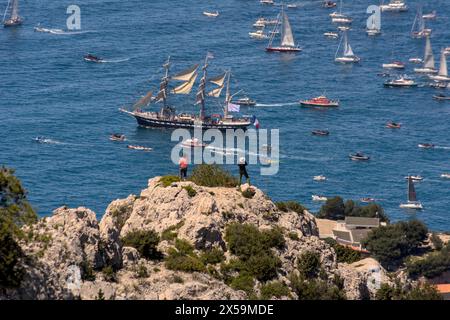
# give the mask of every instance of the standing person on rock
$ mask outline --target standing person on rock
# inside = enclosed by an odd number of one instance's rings
[[[239,182],[239,189],[242,183],[242,177],[244,176],[246,179],[246,184],[247,182],[250,186],[250,180],[246,167],[248,165],[245,158],[243,157],[242,156],[239,160],[238,166],[239,168],[239,177],[240,175]]]
[[[188,163],[186,156],[183,155],[180,159],[179,162],[179,171],[180,181],[185,181],[187,177]]]

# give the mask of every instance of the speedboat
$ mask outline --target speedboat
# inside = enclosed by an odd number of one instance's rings
[[[322,7],[327,8],[333,8],[337,6],[336,2],[330,1],[324,1],[323,5],[322,6]]]
[[[313,130],[312,133],[314,135],[322,136],[326,136],[329,135],[330,132],[327,130]]]
[[[192,139],[186,139],[186,140],[182,142],[182,146],[187,147],[193,148],[200,147],[205,147],[205,144],[198,142],[200,141],[196,138]]]
[[[243,97],[245,98],[238,99],[232,103],[237,104],[243,106],[254,106],[256,105],[256,101],[251,99],[248,97]]]
[[[274,1],[272,0],[260,0],[260,3],[266,5],[274,5]]]
[[[423,59],[419,58],[410,58],[408,61],[412,63],[418,64],[422,64],[423,63]]]
[[[287,8],[296,8],[299,6],[296,4],[287,4]]]
[[[339,105],[339,100],[331,100],[326,97],[326,96],[323,95],[321,96],[306,100],[301,100],[300,103],[301,106],[310,107],[338,107]]]
[[[33,140],[38,143],[44,144],[49,142],[49,139],[46,138],[42,136],[38,136],[33,139]]]
[[[434,95],[433,94],[433,99],[443,101],[450,101],[450,96],[447,96],[441,93],[442,94]]]
[[[90,62],[94,62],[98,63],[103,61],[103,59],[99,57],[95,56],[91,54],[88,54],[84,56],[84,60]]]
[[[386,128],[396,129],[400,129],[401,128],[401,124],[399,123],[393,122],[391,121],[386,124]]]
[[[219,12],[218,11],[212,12],[210,12],[204,11],[203,14],[204,15],[208,17],[217,17],[219,16]]]
[[[125,135],[121,134],[113,133],[115,134],[111,134],[109,139],[112,141],[125,141]]]
[[[425,149],[430,149],[435,147],[435,145],[430,143],[421,143],[417,145],[419,146],[417,147]]]
[[[127,148],[141,151],[152,151],[153,149],[149,147],[140,146],[132,145],[128,145]]]
[[[352,23],[353,19],[349,17],[345,16],[340,16],[336,17],[333,17],[332,20],[333,23],[337,23],[350,24]]]
[[[313,179],[315,181],[324,181],[328,179],[326,177],[322,175],[317,175],[319,176],[314,176]]]
[[[375,199],[373,198],[368,197],[364,197],[359,200],[364,203],[368,203],[375,202]]]
[[[391,0],[391,1],[389,4],[385,5],[384,4],[379,6],[379,7],[383,13],[383,11],[398,12],[404,12],[408,10],[408,6],[405,4],[403,0]]]
[[[337,39],[339,37],[338,33],[332,32],[325,32],[323,35],[326,37],[334,39]]]
[[[408,201],[407,203],[403,203],[399,206],[400,208],[409,209],[421,210],[423,209],[423,205],[420,202],[416,201]]]
[[[419,175],[413,176],[415,175],[411,175],[411,176],[406,176],[405,179],[408,179],[409,177],[412,179],[410,180],[417,181],[422,181],[423,179],[423,177]]]
[[[370,159],[370,157],[363,154],[359,152],[358,152],[354,154],[350,154],[349,157],[351,160],[356,161],[366,161]]]
[[[434,9],[432,12],[427,14],[423,14],[422,18],[428,20],[435,19],[437,16],[436,12]]]
[[[394,62],[383,64],[382,65],[383,68],[390,69],[403,69],[405,68],[405,64],[401,62],[397,61],[394,61]]]
[[[444,173],[440,175],[441,178],[450,179],[450,173]]]
[[[389,80],[384,83],[384,86],[387,87],[416,87],[418,84],[412,79],[410,79],[404,76],[402,76],[398,78],[393,80]]]
[[[269,37],[268,35],[264,34],[263,30],[256,30],[258,31],[250,32],[249,31],[249,36],[252,38],[260,40],[268,39]]]
[[[328,198],[322,195],[312,195],[312,200],[315,201],[327,201],[328,199]]]

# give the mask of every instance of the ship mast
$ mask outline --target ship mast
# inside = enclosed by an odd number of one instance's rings
[[[169,77],[170,60],[170,56],[169,55],[167,61],[163,66],[165,69],[165,75],[161,83],[161,88],[163,92],[162,98],[163,100],[163,107],[166,108],[167,104],[167,89]]]
[[[231,73],[232,72],[228,71],[227,84],[225,100],[224,114],[224,118],[227,118],[228,114],[228,104],[229,104],[231,99],[230,92],[230,81]]]
[[[200,104],[200,116],[201,120],[204,120],[205,116],[205,95],[206,83],[207,71],[209,54],[207,54],[205,59],[205,63],[202,69],[203,69],[203,75],[200,82],[199,89],[197,93],[196,100],[196,104]]]

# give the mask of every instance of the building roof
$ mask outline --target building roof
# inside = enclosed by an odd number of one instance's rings
[[[377,218],[355,217],[347,216],[346,218],[345,216],[345,221],[346,225],[350,225],[364,227],[379,227],[380,223],[380,222],[379,218]]]
[[[442,294],[445,294],[450,293],[450,284],[437,284],[436,286],[438,291]]]
[[[364,239],[370,231],[370,229],[355,229],[350,231],[352,236],[353,243],[360,243],[362,239]]]
[[[350,232],[348,231],[333,230],[333,234],[337,239],[338,240],[342,240],[351,243],[352,241]]]

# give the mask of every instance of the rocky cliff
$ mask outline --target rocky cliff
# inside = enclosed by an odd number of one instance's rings
[[[313,215],[307,212],[283,212],[261,191],[255,188],[253,197],[244,197],[242,192],[233,188],[209,188],[196,185],[191,182],[177,182],[165,187],[158,176],[149,180],[148,186],[139,196],[131,195],[125,199],[115,200],[108,207],[100,222],[96,220],[95,212],[83,207],[72,209],[62,207],[55,210],[52,216],[41,219],[36,225],[23,228],[27,237],[19,242],[26,256],[21,262],[25,272],[25,277],[20,287],[0,292],[0,299],[183,299],[246,299],[248,295],[244,291],[233,289],[212,272],[186,272],[169,270],[163,260],[148,260],[143,258],[135,248],[122,245],[121,240],[128,234],[137,230],[153,230],[161,235],[170,231],[176,238],[185,240],[193,245],[196,253],[215,248],[223,249],[227,262],[235,258],[227,249],[225,230],[230,223],[251,224],[264,231],[276,227],[284,233],[285,245],[281,248],[271,249],[281,262],[275,279],[289,285],[289,274],[295,273],[299,256],[306,251],[318,253],[325,278],[331,279],[338,274],[343,280],[343,289],[348,299],[369,298],[374,292],[373,271],[384,277],[383,269],[374,261],[370,261],[370,267],[365,263],[355,265],[337,264],[334,250],[318,238],[318,230]],[[173,240],[163,238],[158,245],[158,250],[165,256],[173,247]],[[284,298],[296,298],[296,294],[291,292]],[[256,292],[261,285],[257,280],[255,286]]]

